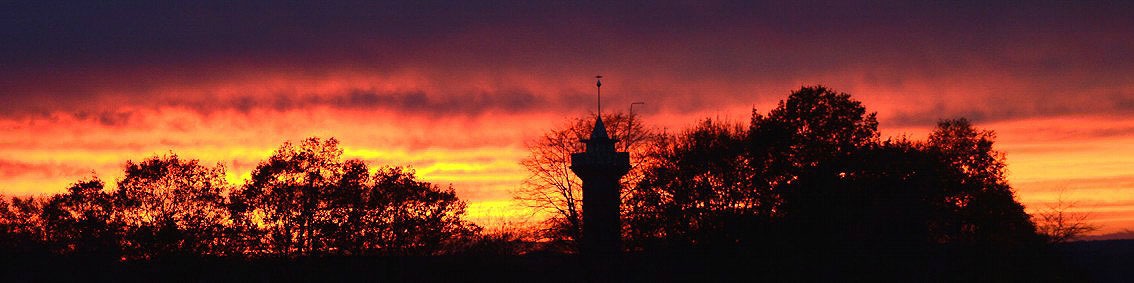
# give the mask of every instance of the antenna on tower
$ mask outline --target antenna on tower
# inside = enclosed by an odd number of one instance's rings
[[[596,80],[597,100],[596,98],[597,110],[597,114],[601,119],[601,80],[602,76],[601,75],[597,75],[598,76],[595,76]]]

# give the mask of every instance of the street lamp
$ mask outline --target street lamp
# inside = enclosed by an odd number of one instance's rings
[[[633,113],[634,105],[642,105],[647,104],[644,102],[634,102],[630,104],[629,116],[628,127],[626,134],[626,138],[628,143],[632,143],[632,141],[630,141],[632,131],[633,131],[632,123],[634,118]]]

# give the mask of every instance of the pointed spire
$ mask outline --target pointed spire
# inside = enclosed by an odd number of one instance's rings
[[[596,120],[593,130],[590,136],[590,141],[601,141],[610,140],[607,130],[600,116]]]

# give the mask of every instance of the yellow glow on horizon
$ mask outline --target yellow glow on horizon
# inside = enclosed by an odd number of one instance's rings
[[[344,159],[359,159],[371,166],[411,166],[420,179],[443,187],[451,185],[469,205],[469,219],[526,218],[533,212],[515,205],[510,196],[528,174],[518,162],[529,155],[522,144],[565,122],[565,118],[587,114],[579,109],[509,109],[464,113],[434,113],[432,109],[405,111],[386,106],[339,108],[322,105],[297,108],[279,107],[198,109],[188,106],[139,106],[111,99],[94,102],[133,116],[118,123],[104,123],[96,118],[63,112],[27,118],[0,119],[0,163],[0,167],[0,189],[5,194],[61,193],[70,183],[95,171],[113,189],[126,161],[173,153],[209,166],[219,163],[227,168],[226,181],[235,186],[243,183],[257,164],[267,158],[285,141],[297,142],[311,136],[340,139]],[[1056,199],[1058,188],[1079,192],[1071,197],[1084,203],[1083,209],[1111,213],[1097,222],[1120,223],[1134,212],[1129,205],[1104,206],[1105,201],[1134,203],[1134,162],[1125,157],[1134,155],[1134,120],[1100,116],[1026,118],[995,122],[975,122],[976,127],[997,131],[997,148],[1007,154],[1009,178],[1020,200],[1030,211]],[[332,97],[356,89],[395,93],[420,91],[430,98],[440,93],[475,94],[519,88],[551,101],[591,92],[589,79],[551,83],[525,74],[509,74],[500,79],[484,75],[429,80],[411,70],[379,76],[347,70],[319,76],[253,71],[232,79],[188,85],[174,85],[141,94],[166,99],[193,99],[197,103],[243,96],[270,99],[282,93],[302,97]],[[685,107],[682,103],[649,101],[645,107],[635,109],[644,121],[674,134],[703,118],[745,123],[753,106],[764,114],[795,85],[810,85],[805,81],[773,85],[744,84],[726,85],[709,81],[675,84],[663,76],[646,76],[637,81],[610,85],[609,91],[634,99],[649,98],[653,90],[697,90],[705,96],[730,103],[712,108]],[[924,140],[933,126],[889,125],[887,119],[911,107],[926,103],[924,96],[910,96],[906,93],[941,93],[938,99],[970,104],[975,98],[963,94],[982,90],[961,84],[941,88],[939,82],[912,81],[901,86],[880,86],[861,79],[833,80],[837,89],[852,94],[880,116],[882,138],[906,135],[913,140]],[[1005,77],[965,74],[947,82],[968,82],[972,85],[993,85]],[[1134,224],[1108,225],[1105,231],[1134,228]],[[108,97],[122,97],[137,94],[111,90]],[[838,74],[822,74],[814,79],[841,78]],[[445,80],[458,81],[463,85],[447,84]]]

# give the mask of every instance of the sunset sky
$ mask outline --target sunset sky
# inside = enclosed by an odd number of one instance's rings
[[[547,130],[594,111],[594,75],[604,75],[604,109],[624,112],[632,101],[648,103],[634,109],[648,124],[676,131],[706,116],[745,123],[753,107],[764,113],[799,86],[821,84],[852,95],[878,114],[883,137],[904,135],[923,140],[938,119],[963,117],[997,133],[998,148],[1006,153],[1010,181],[1029,211],[1049,206],[1061,191],[1107,233],[1134,228],[1134,27],[1134,1],[1094,2],[1042,1],[1019,6],[1015,1],[958,1],[845,3],[841,1],[764,4],[747,1],[711,3],[705,1],[624,3],[559,1],[546,3],[519,1],[506,5],[449,3],[377,4],[366,1],[352,4],[204,1],[172,6],[153,1],[111,4],[32,1],[28,4],[0,4],[0,192],[7,195],[54,194],[93,171],[111,184],[121,175],[123,162],[171,152],[227,167],[229,182],[238,184],[282,143],[314,136],[339,138],[347,158],[360,158],[372,165],[411,165],[423,180],[454,187],[468,203],[472,219],[486,223],[525,215],[512,205],[511,192],[527,174],[517,162],[528,154],[523,144]]]

